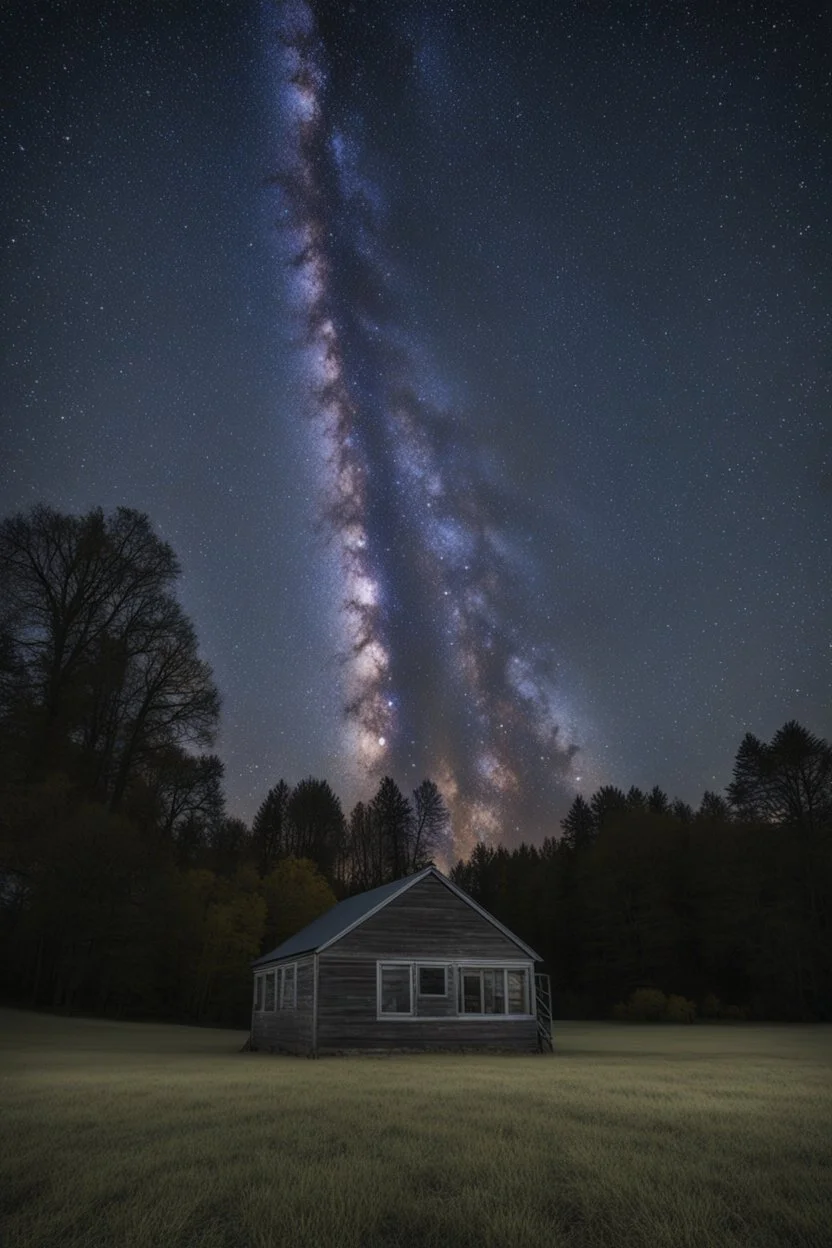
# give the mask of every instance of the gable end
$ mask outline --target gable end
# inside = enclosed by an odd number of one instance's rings
[[[329,950],[343,941],[347,936],[354,934],[370,920],[392,906],[394,911],[399,910],[399,904],[407,905],[408,909],[412,909],[405,897],[414,889],[422,889],[429,880],[429,894],[437,897],[434,891],[438,884],[443,885],[443,890],[452,896],[475,914],[489,926],[495,936],[498,931],[502,941],[507,941],[514,947],[519,956],[530,958],[534,961],[543,961],[539,954],[506,927],[465,892],[450,881],[435,867],[431,866],[408,880],[401,889],[385,899],[342,931],[319,946],[319,953]],[[409,944],[414,934],[399,929],[400,936]],[[451,952],[443,947],[443,953]],[[447,936],[453,941],[449,931]],[[473,947],[468,951],[473,953]],[[435,938],[439,935],[436,931]]]

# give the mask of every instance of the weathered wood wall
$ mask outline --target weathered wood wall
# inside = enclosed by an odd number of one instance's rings
[[[504,959],[508,963],[528,958],[518,946],[438,880],[430,875],[319,955],[318,1052],[323,1053],[347,1050],[492,1048],[534,1051],[537,1044],[536,1019],[466,1018],[457,1017],[456,981],[450,972],[448,998],[417,998],[417,1013],[431,1013],[431,1017],[377,1018],[376,960],[417,959],[455,961],[482,958]]]
[[[297,1008],[267,1012],[263,1011],[253,1013],[252,1049],[282,1051],[304,1055],[312,1051],[313,1042],[313,955],[306,955],[296,959],[290,959],[259,970],[272,970],[281,965],[297,964]]]
[[[465,957],[523,959],[528,956],[511,940],[434,876],[429,876],[413,886],[332,946],[331,951],[340,957],[350,953],[364,953],[376,958],[428,956],[441,959],[461,959]],[[327,956],[331,950],[324,950],[321,956]]]
[[[377,1018],[377,986],[375,957],[360,956],[337,957],[335,946],[332,954],[325,950],[319,958],[318,1052],[323,1054],[353,1049],[379,1050],[412,1048],[421,1050],[493,1048],[529,1052],[537,1049],[536,1019],[502,1019],[498,1016],[486,1018],[436,1017]],[[456,997],[448,1001],[454,1011]]]

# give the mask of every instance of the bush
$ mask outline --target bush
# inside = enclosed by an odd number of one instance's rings
[[[721,1007],[721,1003],[714,993],[710,993],[703,999],[700,1011],[702,1017],[714,1019],[720,1017]]]
[[[659,989],[641,988],[632,992],[626,1003],[620,1001],[612,1008],[612,1017],[618,1021],[654,1021],[693,1022],[696,1015],[696,1006],[694,1002],[679,995],[666,996]]]
[[[613,1017],[621,1021],[658,1021],[664,1016],[667,1000],[664,993],[656,989],[642,988],[634,991],[630,996],[626,1004],[620,1003],[613,1008]]]
[[[734,1021],[742,1021],[746,1020],[748,1016],[748,1010],[744,1007],[733,1005],[728,1005],[722,1009],[721,1016],[724,1019]]]
[[[667,1001],[665,1012],[665,1016],[669,1021],[693,1023],[696,1014],[696,1007],[694,1002],[679,995],[670,995]]]
[[[664,1016],[667,1004],[667,999],[664,993],[659,990],[646,988],[639,989],[632,993],[628,1004],[629,1014],[632,1019],[642,1021],[657,1021]]]

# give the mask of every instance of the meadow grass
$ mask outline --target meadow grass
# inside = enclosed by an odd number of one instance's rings
[[[433,1055],[308,1059],[241,1053],[247,1032],[53,1017],[0,1009],[0,1240],[5,1248],[520,1248],[781,1248],[830,1248],[832,1235],[832,1027],[556,1023],[554,1056]]]

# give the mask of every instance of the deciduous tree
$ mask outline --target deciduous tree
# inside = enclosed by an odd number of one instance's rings
[[[262,892],[266,905],[266,922],[261,944],[261,953],[268,953],[336,904],[335,895],[313,861],[288,857],[280,860],[262,883]]]
[[[180,570],[172,549],[154,533],[147,516],[122,507],[108,517],[99,508],[81,517],[64,515],[42,505],[0,523],[0,609],[4,702],[15,704],[17,725],[24,727],[29,741],[23,743],[30,779],[60,768],[70,772],[88,795],[115,810],[122,808],[131,783],[157,751],[213,744],[220,704],[209,666],[199,658],[195,631],[171,592]]]
[[[412,873],[429,864],[437,852],[449,848],[447,843],[451,824],[450,812],[438,787],[432,780],[426,778],[413,792],[412,813],[412,828],[408,853],[407,873]]]

